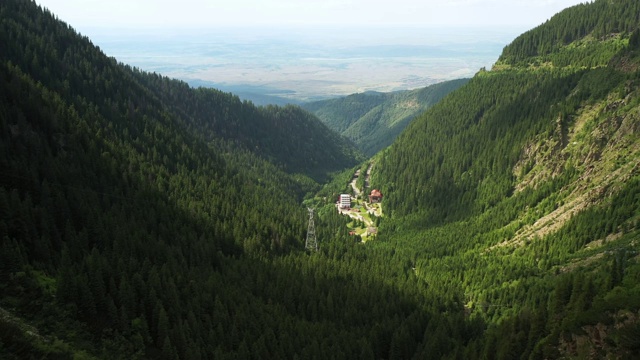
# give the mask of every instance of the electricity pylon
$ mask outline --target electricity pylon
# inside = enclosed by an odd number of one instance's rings
[[[305,247],[308,250],[312,251],[316,251],[319,249],[318,248],[315,231],[314,220],[313,218],[314,210],[313,208],[308,208],[309,214],[309,220],[306,240]]]

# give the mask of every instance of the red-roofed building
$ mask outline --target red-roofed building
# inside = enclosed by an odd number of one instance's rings
[[[382,200],[383,196],[381,192],[377,189],[373,189],[370,194],[369,197],[369,202],[372,203],[378,203]]]

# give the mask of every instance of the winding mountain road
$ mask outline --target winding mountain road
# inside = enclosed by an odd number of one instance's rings
[[[358,169],[354,174],[354,175],[350,183],[352,190],[353,188],[354,197],[356,197],[360,195],[362,191],[356,186],[356,183],[361,173],[360,169]],[[370,178],[372,168],[374,164],[370,162],[369,166],[366,171],[365,176],[365,187],[364,185],[365,190],[369,188]]]
[[[360,195],[361,191],[357,188],[356,183],[361,171],[359,170],[357,170],[354,174],[354,175],[350,184],[352,189],[353,189],[354,197],[356,197]]]
[[[367,227],[371,227],[375,228],[374,221],[373,221],[367,217],[364,217],[360,211],[356,209],[341,209],[338,205],[338,211],[342,214],[363,222]],[[363,192],[357,187],[356,183],[361,174],[360,168],[354,174],[352,179],[350,185],[353,191],[352,201],[357,201],[356,198]],[[362,204],[364,211],[377,216],[382,216],[375,208],[370,208],[366,200],[362,200]],[[366,173],[365,184],[365,190],[369,188],[369,179],[372,171],[373,163],[371,163],[367,169]]]

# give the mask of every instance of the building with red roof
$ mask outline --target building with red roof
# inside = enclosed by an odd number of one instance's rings
[[[382,200],[383,196],[383,194],[377,189],[373,189],[370,194],[369,197],[369,202],[372,203],[378,203]]]

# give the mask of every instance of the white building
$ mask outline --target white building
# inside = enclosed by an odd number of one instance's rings
[[[343,209],[345,209],[350,208],[351,204],[351,196],[348,194],[341,194],[340,196],[339,203],[339,207]]]

